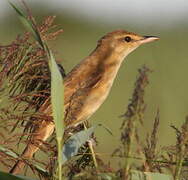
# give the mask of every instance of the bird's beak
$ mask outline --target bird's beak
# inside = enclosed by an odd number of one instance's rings
[[[159,37],[153,36],[143,36],[143,37],[140,41],[139,39],[140,44],[143,44],[151,42],[157,40],[159,40]]]

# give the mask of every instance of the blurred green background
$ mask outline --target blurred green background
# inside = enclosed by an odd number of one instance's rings
[[[170,127],[170,125],[180,126],[188,113],[188,87],[187,83],[188,71],[188,24],[186,20],[188,16],[186,9],[188,2],[182,0],[168,1],[155,1],[143,0],[141,4],[139,0],[135,1],[118,0],[116,1],[98,0],[92,1],[78,0],[72,1],[66,0],[62,1],[60,0],[50,1],[44,0],[36,1],[27,0],[27,4],[31,9],[33,14],[39,23],[45,16],[57,15],[56,23],[65,30],[59,39],[49,45],[55,51],[57,51],[56,55],[57,59],[62,59],[62,63],[68,73],[80,60],[87,56],[95,47],[99,39],[108,32],[118,29],[123,29],[144,35],[155,35],[160,37],[160,41],[145,45],[139,48],[130,55],[123,64],[119,72],[109,96],[105,102],[97,112],[91,118],[93,124],[101,123],[110,128],[114,136],[109,135],[103,128],[98,128],[96,133],[99,143],[97,151],[102,154],[111,154],[114,149],[118,146],[120,135],[120,126],[123,120],[118,117],[124,113],[131,97],[138,69],[144,64],[153,70],[153,73],[149,76],[150,84],[146,90],[146,101],[147,107],[144,122],[144,126],[141,130],[144,140],[146,133],[151,131],[152,124],[158,107],[160,111],[160,118],[159,139],[160,145],[168,145],[175,141],[175,136],[174,132]],[[2,11],[0,21],[0,45],[6,45],[15,39],[17,35],[22,33],[24,29],[15,13],[6,1],[0,0]],[[109,157],[104,155],[104,158]]]

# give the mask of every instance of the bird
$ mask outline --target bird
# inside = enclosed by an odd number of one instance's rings
[[[127,56],[129,54],[141,45],[147,43],[158,40],[159,38],[155,36],[143,36],[124,30],[116,30],[105,35],[99,40],[96,47],[92,52],[70,71],[64,79],[64,106],[65,110],[64,112],[65,116],[64,120],[66,127],[74,127],[79,124],[89,119],[97,110],[100,107],[107,97],[113,84],[115,78],[122,63]],[[22,171],[25,166],[25,162],[21,159],[32,159],[33,155],[39,148],[41,144],[49,138],[52,134],[55,128],[54,122],[52,121],[43,120],[40,124],[34,131],[31,138],[31,142],[28,143],[22,154],[20,159],[16,162],[12,169],[9,172],[13,174],[18,174]],[[38,111],[50,117],[52,116],[52,108],[50,100],[50,96],[41,106]]]

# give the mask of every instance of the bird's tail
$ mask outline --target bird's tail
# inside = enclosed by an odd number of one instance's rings
[[[19,174],[23,169],[25,165],[24,159],[32,159],[32,158],[34,154],[39,148],[43,141],[47,141],[46,140],[53,132],[55,127],[53,122],[47,122],[45,121],[41,123],[41,125],[34,134],[31,141],[33,143],[29,143],[25,149],[24,150],[21,156],[23,160],[18,160],[11,170],[10,169],[10,173],[15,174]]]
[[[26,148],[24,150],[22,154],[22,158],[25,159],[30,159],[32,158],[34,153],[39,149],[39,147],[32,144],[28,144]],[[15,174],[19,174],[23,169],[25,165],[25,164],[24,160],[18,160],[15,165],[14,165],[10,171],[10,173]]]

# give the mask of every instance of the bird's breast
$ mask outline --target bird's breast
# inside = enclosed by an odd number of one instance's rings
[[[88,119],[91,115],[97,111],[97,110],[103,103],[107,97],[110,91],[117,73],[114,68],[114,71],[109,71],[103,74],[99,81],[90,89],[86,95],[86,96],[83,103],[82,111],[80,111],[80,115],[84,118],[82,119]]]
[[[83,69],[83,71],[76,72],[80,75],[75,77],[75,81],[71,80],[65,87],[65,96],[68,95],[65,98],[67,103],[66,104],[66,121],[68,125],[75,124],[76,124],[85,120],[89,118],[92,114],[96,112],[99,107],[100,107],[107,97],[109,93],[120,66],[122,61],[118,60],[117,61],[115,57],[111,56],[107,59],[103,59],[103,62],[102,60],[97,64],[88,63],[88,64],[84,63],[85,69]],[[83,67],[83,64],[79,65]],[[72,86],[68,85],[72,83]],[[71,93],[68,92],[71,91]],[[75,88],[70,88],[73,87]]]

